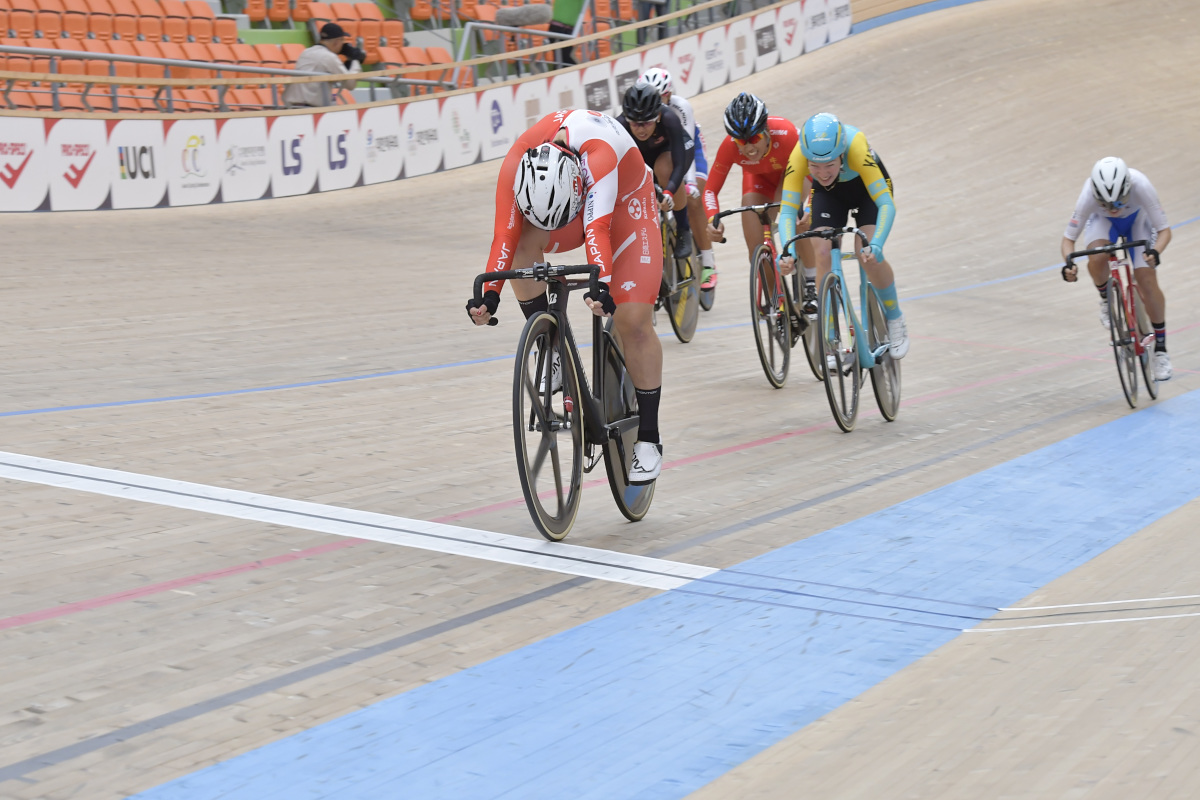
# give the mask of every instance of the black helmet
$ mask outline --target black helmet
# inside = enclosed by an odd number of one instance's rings
[[[661,104],[661,95],[658,89],[651,83],[643,79],[639,79],[626,90],[622,103],[624,116],[628,122],[646,122],[654,119],[660,112]]]
[[[724,123],[727,133],[735,139],[748,140],[763,132],[767,126],[768,113],[765,105],[759,98],[754,95],[743,92],[736,96],[726,108],[724,116]]]

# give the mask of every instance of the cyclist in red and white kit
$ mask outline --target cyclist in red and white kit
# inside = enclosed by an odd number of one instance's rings
[[[629,474],[630,484],[647,484],[659,477],[662,461],[662,444],[657,422],[661,393],[662,351],[652,321],[661,275],[662,240],[658,225],[653,177],[631,135],[610,116],[591,111],[577,110],[551,113],[519,137],[505,157],[497,183],[494,235],[487,272],[527,268],[546,255],[585,246],[587,262],[601,267],[599,295],[585,294],[585,302],[596,316],[612,316],[625,354],[626,364],[637,394],[640,423]],[[540,281],[513,281],[513,290],[526,318],[549,308],[545,287]],[[498,308],[503,281],[487,282],[482,302],[467,301],[468,314],[476,326],[486,325]],[[561,387],[561,364],[554,363],[553,385]]]
[[[718,195],[732,166],[736,163],[742,167],[742,192],[741,205],[756,205],[779,201],[789,157],[800,137],[795,125],[783,117],[769,116],[764,102],[750,93],[740,93],[726,108],[724,118],[727,135],[719,147],[710,169],[704,195],[705,209],[709,223],[706,231],[713,240],[722,240],[724,233],[724,224],[713,226],[712,219],[720,211]],[[746,211],[742,216],[743,233],[750,258],[763,240],[762,225],[755,214]],[[809,241],[803,240],[797,244],[807,280],[815,277],[815,265]],[[805,217],[797,223],[796,233],[808,231],[809,219]],[[770,211],[772,220],[777,216],[778,208]],[[806,183],[806,194],[812,184]]]

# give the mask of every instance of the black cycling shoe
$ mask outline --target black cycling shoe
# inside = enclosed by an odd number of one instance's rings
[[[692,255],[692,239],[690,231],[682,231],[678,233],[676,245],[673,254],[676,259],[686,259]]]

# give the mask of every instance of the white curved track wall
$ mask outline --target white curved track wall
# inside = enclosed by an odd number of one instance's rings
[[[519,133],[551,110],[573,107],[612,112],[624,90],[643,69],[658,65],[671,70],[678,92],[690,97],[787,61],[850,34],[851,0],[799,0],[779,5],[668,44],[510,86],[403,104],[305,115],[203,119],[185,117],[169,120],[0,117],[0,211],[125,209],[241,201],[328,191],[413,177],[502,157]]]

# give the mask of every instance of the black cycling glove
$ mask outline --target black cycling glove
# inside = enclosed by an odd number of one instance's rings
[[[476,317],[470,313],[473,308],[485,307],[489,315],[494,318],[488,324],[496,324],[495,316],[500,300],[500,296],[498,292],[494,290],[487,290],[481,300],[474,298],[469,299],[466,304],[466,308],[469,318],[474,322]]]
[[[584,296],[584,298],[599,302],[605,315],[610,316],[614,314],[616,309],[616,305],[609,291],[607,284],[600,282],[598,291],[594,293],[589,290]]]

